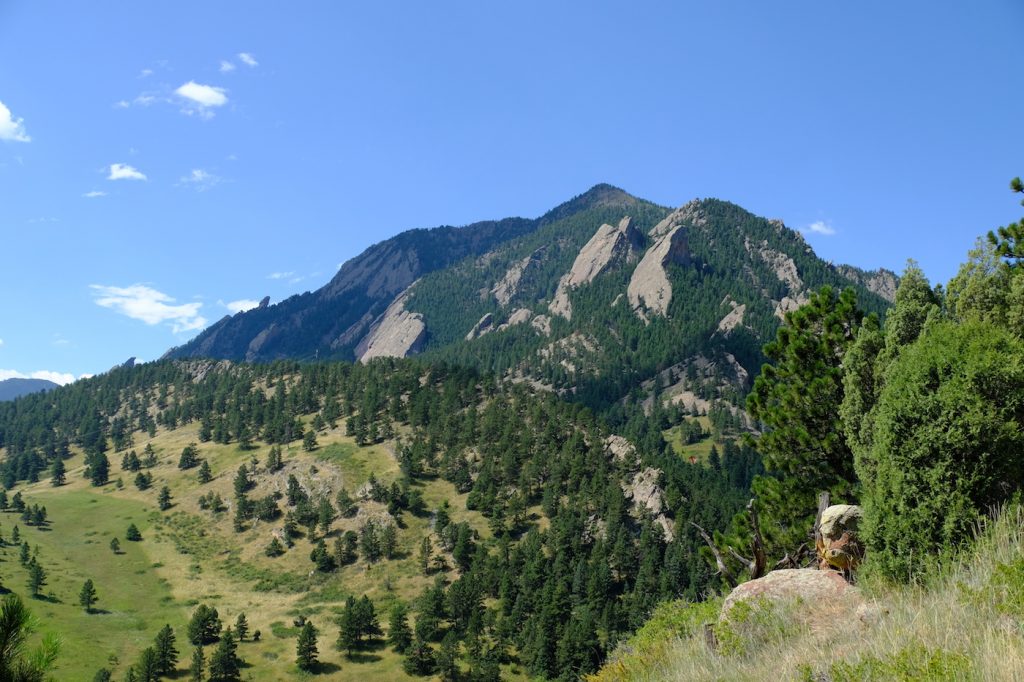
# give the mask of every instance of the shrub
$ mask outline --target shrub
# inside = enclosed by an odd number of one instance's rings
[[[880,396],[874,425],[875,437],[871,450],[856,463],[863,482],[864,530],[871,565],[887,577],[904,580],[921,574],[921,566],[914,558],[953,550],[971,537],[977,520],[991,507],[1009,498],[1020,485],[1024,464],[1024,342],[985,322],[959,325],[940,323],[929,326],[915,343],[905,348],[887,371],[886,384]]]

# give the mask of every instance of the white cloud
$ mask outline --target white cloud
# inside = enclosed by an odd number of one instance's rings
[[[220,183],[221,178],[202,169],[193,169],[190,174],[179,179],[179,185],[185,185],[192,186],[198,191],[204,191],[213,187]]]
[[[812,223],[801,230],[801,232],[821,235],[826,236],[831,236],[836,234],[836,231],[829,222],[820,220]]]
[[[114,104],[115,108],[119,108],[124,109],[130,108],[131,104],[128,100],[120,100]]]
[[[202,114],[213,115],[207,110],[212,107],[220,107],[227,103],[228,99],[224,88],[201,84],[191,81],[175,89],[175,94],[184,99],[189,103],[198,107]]]
[[[245,64],[250,67],[254,67],[258,66],[258,62],[251,53],[242,52],[238,54],[238,58]]]
[[[219,70],[222,73],[228,73],[235,70],[236,68],[235,64],[230,61],[225,60],[221,60]]]
[[[4,344],[4,340],[1,338],[0,339],[0,346],[1,348]]]
[[[129,164],[115,163],[110,165],[109,170],[108,180],[147,180],[147,176]]]
[[[174,305],[175,299],[157,290],[142,284],[134,284],[127,287],[119,287],[100,285],[90,285],[98,305],[112,309],[133,319],[140,320],[150,325],[169,323],[174,333],[199,330],[206,325],[207,320],[198,313],[203,303],[197,302]]]
[[[142,69],[139,75],[139,78],[145,78],[153,74],[154,73],[152,69]]]
[[[31,138],[27,133],[23,124],[23,118],[14,118],[11,111],[0,100],[0,140],[23,142],[30,142]]]
[[[286,279],[291,277],[295,274],[292,270],[287,272],[276,272],[272,273],[267,276],[268,279],[277,280]]]
[[[258,307],[260,301],[249,299],[242,299],[228,302],[219,301],[220,304],[234,314],[235,313],[246,311]]]
[[[85,193],[82,196],[85,198],[97,198],[106,196],[106,192],[101,191],[97,190],[93,190]]]
[[[64,373],[47,370],[39,370],[26,374],[16,370],[6,369],[0,369],[0,380],[4,380],[12,378],[33,379],[41,379],[48,380],[61,385],[65,385],[71,383],[77,379],[72,373]],[[86,378],[92,375],[83,374],[77,378]]]

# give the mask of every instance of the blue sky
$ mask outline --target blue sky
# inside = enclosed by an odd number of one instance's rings
[[[1024,173],[1021,127],[1024,5],[1014,0],[838,3],[690,2],[348,3],[128,2],[0,1],[0,378],[46,372],[64,379],[107,369],[133,355],[150,361],[225,314],[269,294],[273,301],[323,285],[343,261],[400,230],[516,215],[535,216],[602,181],[669,206],[706,196],[721,197],[805,231],[818,254],[833,261],[899,270],[913,256],[935,282],[948,280],[978,235],[1019,217],[1020,207],[1006,189],[1010,178]]]

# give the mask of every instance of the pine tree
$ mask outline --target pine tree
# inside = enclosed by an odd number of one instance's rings
[[[126,530],[125,536],[127,540],[134,542],[141,541],[142,537],[141,533],[135,524],[131,523]]]
[[[51,466],[51,483],[54,487],[58,487],[64,484],[66,480],[66,468],[63,459],[59,458],[55,458]]]
[[[154,649],[160,674],[166,676],[172,673],[178,661],[179,653],[175,646],[176,641],[176,637],[173,630],[168,623],[157,634],[154,644]]]
[[[441,645],[435,656],[436,671],[444,682],[457,682],[460,675],[460,669],[458,664],[459,652],[459,641],[458,637],[454,631],[449,631],[442,640]]]
[[[407,652],[403,664],[403,668],[405,672],[411,675],[424,676],[432,674],[435,669],[435,661],[433,652],[430,646],[417,634]]]
[[[209,462],[205,459],[201,463],[198,473],[198,480],[200,484],[205,484],[210,482],[213,477]]]
[[[306,431],[303,437],[303,449],[308,452],[311,452],[317,448],[318,443],[317,442],[315,430],[309,429],[311,430]]]
[[[388,641],[397,653],[404,653],[409,647],[412,641],[412,632],[408,622],[408,611],[406,606],[402,602],[397,602],[393,607],[390,613],[388,628]]]
[[[276,557],[285,553],[285,548],[275,535],[267,546],[264,551],[265,555],[269,557]]]
[[[92,580],[87,578],[82,587],[79,596],[80,605],[84,608],[87,613],[91,613],[93,604],[95,604],[97,600],[97,594]]]
[[[235,632],[239,642],[245,641],[246,637],[248,636],[249,628],[247,620],[244,611],[237,616],[235,626]]]
[[[33,597],[38,597],[42,589],[46,584],[46,573],[40,564],[34,558],[29,562],[28,571],[28,578],[27,582],[30,592]]]
[[[237,682],[241,680],[240,673],[241,662],[237,655],[237,647],[230,626],[224,633],[217,647],[209,659],[209,682]]]
[[[206,666],[204,650],[201,645],[194,646],[194,649],[189,670],[191,682],[202,682]]]
[[[195,443],[189,443],[182,451],[179,458],[178,467],[179,469],[184,470],[192,468],[198,465],[198,450]]]
[[[111,551],[115,554],[120,554],[120,543],[117,537],[111,539],[110,543],[110,547]]]
[[[296,659],[297,666],[301,669],[307,671],[313,670],[318,665],[317,631],[311,622],[307,620],[301,630],[297,640]]]
[[[161,511],[165,511],[171,507],[171,501],[172,499],[169,487],[165,485],[161,489],[158,495],[158,506]]]
[[[160,671],[156,653],[152,647],[147,647],[141,652],[139,661],[135,666],[138,682],[157,682],[160,677]]]

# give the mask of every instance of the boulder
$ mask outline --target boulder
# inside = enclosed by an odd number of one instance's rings
[[[470,341],[484,335],[492,330],[494,321],[494,317],[492,313],[486,313],[465,336],[466,341]]]
[[[801,600],[805,604],[807,612],[823,611],[822,606],[839,607],[845,612],[857,615],[866,602],[858,588],[850,584],[837,572],[806,569],[782,569],[773,571],[761,578],[744,583],[734,588],[724,601],[719,620],[726,621],[730,612],[737,604],[755,600],[775,606],[781,606]]]
[[[864,549],[859,536],[859,524],[863,514],[861,508],[855,505],[833,505],[823,510],[819,526],[819,537],[815,543],[821,569],[841,569],[848,577],[863,559]]]

